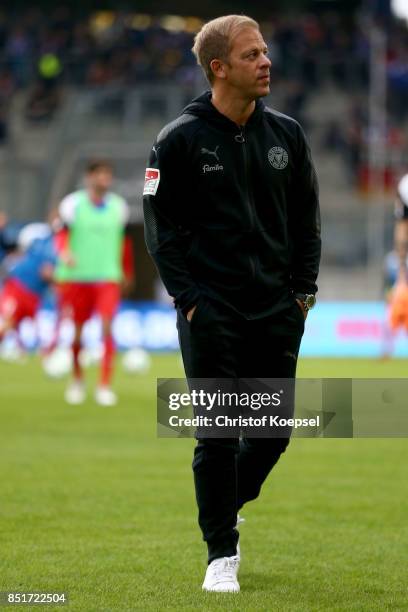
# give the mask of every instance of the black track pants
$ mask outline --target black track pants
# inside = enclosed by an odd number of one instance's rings
[[[178,318],[179,339],[187,378],[295,378],[297,357],[304,328],[304,316],[296,301],[287,310],[275,315],[252,321],[242,319],[220,304],[201,298],[190,324],[180,312]],[[257,498],[264,481],[289,443],[288,438],[267,438],[233,439],[206,438],[199,440],[194,453],[193,467],[196,495],[199,512],[199,524],[208,547],[208,562],[220,557],[235,555],[239,535],[235,527],[238,510],[248,501]]]

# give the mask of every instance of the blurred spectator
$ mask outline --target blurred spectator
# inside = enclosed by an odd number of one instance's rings
[[[351,103],[348,113],[344,119],[333,120],[328,123],[324,133],[323,144],[326,150],[340,154],[343,161],[350,183],[360,190],[361,194],[367,194],[372,187],[371,182],[374,178],[370,175],[375,172],[374,179],[376,186],[381,186],[386,191],[392,191],[395,186],[395,180],[405,163],[407,151],[407,138],[403,128],[390,119],[386,129],[384,148],[385,159],[383,168],[370,171],[369,162],[369,119],[367,109],[367,103],[364,99],[357,97]]]
[[[30,93],[27,100],[25,114],[27,119],[34,122],[50,120],[58,108],[60,101],[60,95],[58,90],[54,87],[48,87],[45,81],[40,80],[35,84]]]
[[[200,28],[200,19],[171,16],[154,17],[130,11],[108,10],[78,13],[68,4],[58,6],[48,12],[38,8],[4,11],[0,17],[0,145],[7,139],[10,102],[17,88],[27,89],[25,115],[30,121],[38,122],[51,120],[62,101],[62,85],[91,88],[99,91],[97,111],[112,114],[123,114],[125,95],[129,87],[157,82],[183,85],[186,90],[201,82],[201,75],[191,51],[195,30]],[[272,63],[271,75],[274,89],[287,112],[308,128],[306,106],[309,97],[328,85],[348,95],[352,93],[349,112],[344,116],[329,120],[324,134],[324,146],[340,154],[351,182],[357,186],[367,169],[368,147],[368,127],[366,94],[369,81],[370,43],[369,24],[362,12],[326,10],[293,14],[275,13],[261,26],[268,41]],[[408,120],[408,40],[406,23],[396,20],[386,22],[389,134],[402,129],[403,123]],[[394,161],[402,155],[395,145],[389,143],[388,152]]]
[[[5,212],[0,210],[0,264],[3,259],[6,253],[6,248],[4,230],[6,226],[8,221],[8,217],[6,213]]]
[[[171,81],[176,75],[191,74],[184,68],[194,67],[194,59],[191,52],[194,32],[183,28],[183,20],[179,18],[155,18],[126,11],[99,11],[77,14],[69,5],[62,5],[47,13],[40,9],[28,8],[22,11],[5,13],[0,26],[0,64],[8,66],[18,87],[26,87],[31,84],[39,59],[45,55],[57,56],[67,82],[79,85],[105,86],[111,82],[132,84],[160,79]],[[286,15],[273,16],[265,25],[273,52],[274,70],[277,77],[292,82],[297,81],[305,86],[319,87],[327,78],[341,88],[363,87],[366,83],[369,45],[364,24],[360,24],[358,14],[348,13],[344,15],[327,10],[319,14],[301,13],[296,16]],[[390,79],[397,88],[401,86],[399,75],[406,60],[407,43],[406,28],[398,22],[391,22],[389,35]]]
[[[38,79],[28,97],[26,107],[26,118],[32,121],[46,121],[51,119],[58,108],[61,100],[61,94],[59,80],[62,70],[62,65],[57,55],[51,52],[47,52],[40,56],[38,63]]]
[[[30,69],[33,56],[32,52],[33,50],[32,39],[29,32],[21,25],[15,25],[10,30],[6,38],[3,60],[9,67],[12,72],[18,86],[25,86],[29,83],[30,75]]]
[[[18,256],[17,241],[19,233],[24,224],[25,223],[10,221],[7,214],[3,211],[0,211],[0,278],[4,275],[16,259]]]
[[[390,90],[390,111],[397,120],[404,121],[408,116],[408,49],[402,49],[399,55],[392,60],[388,67],[388,75]]]
[[[284,107],[288,115],[296,119],[302,125],[304,129],[307,129],[307,119],[304,113],[305,104],[307,99],[307,91],[305,85],[299,80],[291,80],[287,85]]]
[[[0,68],[0,146],[7,140],[8,134],[8,118],[10,102],[15,89],[14,81],[11,73],[9,70]]]

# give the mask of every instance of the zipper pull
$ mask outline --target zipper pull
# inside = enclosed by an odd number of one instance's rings
[[[243,143],[245,143],[245,139],[243,130],[242,129],[239,135],[238,133],[235,137],[235,141],[242,144]]]

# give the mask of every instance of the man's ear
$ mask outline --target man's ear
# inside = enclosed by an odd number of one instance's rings
[[[222,79],[226,79],[225,65],[222,61],[217,59],[213,59],[210,63],[210,66],[215,77]]]

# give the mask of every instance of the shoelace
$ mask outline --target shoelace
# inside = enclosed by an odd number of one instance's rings
[[[225,557],[218,560],[214,565],[213,569],[215,578],[218,580],[220,579],[227,580],[236,581],[236,567],[239,560],[235,557],[231,558]]]

